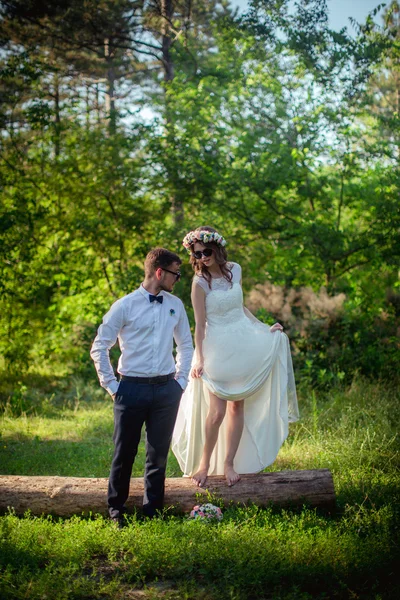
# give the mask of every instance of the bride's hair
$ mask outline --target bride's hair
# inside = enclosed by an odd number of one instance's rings
[[[221,245],[216,242],[202,242],[206,248],[212,249],[216,262],[219,266],[223,276],[230,284],[232,281],[232,273],[228,267],[227,258],[227,253],[224,246]],[[203,276],[206,280],[211,289],[211,276],[206,266],[203,264],[201,260],[196,259],[193,254],[193,246],[196,240],[195,240],[190,245],[191,254],[190,255],[190,261],[196,275]],[[212,233],[217,232],[214,228],[207,226],[200,226],[193,233],[204,231]]]

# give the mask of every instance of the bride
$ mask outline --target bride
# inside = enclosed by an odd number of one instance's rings
[[[182,244],[190,253],[190,260],[195,273],[192,286],[192,300],[196,322],[195,335],[196,348],[189,384],[182,398],[173,437],[172,447],[185,477],[189,475],[197,486],[204,487],[208,475],[224,475],[229,486],[234,485],[240,478],[239,474],[259,472],[272,463],[288,434],[288,422],[298,420],[298,410],[292,363],[288,339],[279,323],[269,327],[257,320],[243,305],[243,295],[241,285],[241,268],[239,264],[227,261],[226,241],[215,229],[205,226],[186,234]]]

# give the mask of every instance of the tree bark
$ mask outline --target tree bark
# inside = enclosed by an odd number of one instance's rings
[[[56,73],[54,80],[54,95],[55,109],[54,132],[54,138],[55,156],[58,157],[60,156],[60,144],[61,128],[60,105],[60,87],[58,75]]]
[[[223,476],[209,476],[207,489],[197,488],[189,478],[171,478],[166,480],[165,507],[176,513],[188,512],[197,504],[222,500],[225,507],[232,503],[241,505],[252,504],[263,506],[271,504],[281,507],[293,507],[305,505],[334,511],[335,503],[335,495],[332,474],[327,468],[317,470],[289,471],[243,475],[240,481],[234,487],[228,487]],[[30,510],[33,515],[50,514],[66,517],[78,514],[107,513],[107,488],[108,480],[104,478],[92,478],[29,476],[0,476],[0,511],[4,512],[13,508],[18,515]],[[143,478],[132,478],[131,483],[131,491],[127,506],[128,510],[134,508],[141,508],[143,497]]]
[[[115,68],[114,70],[112,51],[110,46],[111,42],[107,38],[104,43],[104,52],[107,65],[107,71],[106,75],[107,87],[105,98],[105,108],[108,121],[108,127],[109,135],[112,136],[116,134],[116,119],[115,96]]]
[[[162,54],[164,73],[164,81],[168,82],[173,80],[174,76],[174,67],[170,52],[172,41],[170,33],[170,26],[173,18],[174,10],[173,0],[162,0],[161,3],[162,31]]]
[[[165,120],[167,141],[169,152],[173,151],[175,145],[174,122],[173,112],[170,107],[170,101],[168,95],[168,85],[174,78],[174,66],[170,50],[172,45],[171,30],[171,25],[174,14],[174,4],[173,0],[161,0],[162,46],[162,61],[164,73],[165,91]],[[176,186],[177,177],[176,174],[176,165],[172,169],[168,164],[167,169],[171,192],[171,207],[174,223],[178,227],[182,225],[184,217],[184,205]]]

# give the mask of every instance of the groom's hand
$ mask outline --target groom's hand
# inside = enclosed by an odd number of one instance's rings
[[[275,323],[274,325],[270,327],[270,332],[272,332],[272,333],[276,331],[283,331],[283,326],[279,323]]]

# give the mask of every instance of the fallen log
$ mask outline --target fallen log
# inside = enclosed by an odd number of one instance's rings
[[[281,507],[292,507],[306,505],[333,511],[335,504],[335,495],[332,474],[327,468],[317,470],[288,471],[243,475],[236,485],[228,487],[223,476],[209,476],[206,489],[197,488],[189,478],[170,478],[166,480],[165,499],[165,507],[176,513],[188,512],[197,504],[221,499],[226,507],[230,504],[253,504],[264,506],[271,504]],[[45,476],[6,476],[0,476],[0,513],[12,509],[18,514],[23,514],[29,510],[33,515],[50,514],[67,517],[78,514],[99,513],[105,514],[107,510],[106,496],[108,480],[104,478],[88,478]],[[130,495],[127,505],[128,509],[141,508],[143,497],[143,478],[131,478]]]

